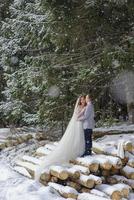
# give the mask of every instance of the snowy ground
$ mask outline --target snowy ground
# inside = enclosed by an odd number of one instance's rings
[[[0,153],[0,200],[29,200],[57,200],[64,200],[64,198],[61,198],[58,194],[54,193],[50,187],[45,187],[43,186],[39,183],[33,180],[28,179],[14,171],[13,171],[12,167],[14,166],[14,162],[20,157],[25,154],[29,154],[37,148],[37,142],[36,144],[34,140],[26,144],[21,144],[16,147],[11,147],[6,149],[1,152]]]
[[[39,183],[33,180],[31,180],[22,176],[16,172],[13,171],[12,166],[14,166],[14,163],[16,159],[18,159],[19,156],[31,154],[33,152],[37,149],[38,145],[34,140],[32,142],[32,139],[29,143],[25,144],[21,144],[16,147],[11,147],[4,150],[0,152],[0,200],[28,200],[64,200],[66,199],[62,198],[49,187],[50,186],[46,187],[43,186]],[[117,141],[119,139],[123,138],[127,138],[127,140],[134,138],[134,134],[120,134],[122,135],[117,135],[105,136],[99,139],[97,139],[98,142],[109,143]]]
[[[0,163],[0,186],[0,200],[29,200],[27,199],[32,200],[64,200],[64,198],[62,198],[57,194],[53,193],[53,191],[51,191],[50,187],[45,187],[33,180],[28,179],[22,176],[15,172],[5,163]]]
[[[102,128],[103,127],[97,128],[95,128],[94,131],[97,132],[108,132],[112,131],[118,133],[118,132],[121,133],[119,132],[125,133],[129,133],[127,132],[134,133],[134,125],[132,124],[130,125],[126,124],[122,124],[120,125],[115,125],[110,127],[106,127]]]
[[[132,141],[130,140],[134,141],[134,133],[130,133],[132,134],[126,134],[112,135],[106,135],[102,137],[97,139],[96,141],[102,143],[103,141],[103,144],[108,144],[117,143],[118,140],[122,139],[128,141],[128,140]]]

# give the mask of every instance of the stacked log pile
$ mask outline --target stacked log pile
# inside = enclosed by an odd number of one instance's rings
[[[33,139],[35,139],[37,141],[46,140],[47,142],[47,138],[45,133],[41,132],[34,132],[33,130],[33,132],[29,130],[24,130],[20,128],[6,128],[1,130],[2,133],[2,130],[3,130],[3,134],[1,133],[0,134],[0,150],[2,150],[9,147],[16,146],[23,143],[27,142]]]
[[[111,200],[129,199],[130,196],[133,196],[134,182],[134,145],[133,141],[124,141],[123,150],[124,148],[125,157],[122,159],[117,156],[117,144],[105,145],[100,145],[94,142],[93,146],[94,154],[90,156],[76,158],[75,160],[71,160],[68,165],[52,166],[47,169],[43,171],[40,177],[40,182],[46,186],[48,185],[53,191],[57,191],[62,197],[66,198],[82,200],[100,200],[113,199]],[[35,153],[31,156],[24,155],[20,160],[16,161],[16,166],[13,168],[20,173],[30,178],[34,178],[35,172],[43,158],[54,150],[59,143],[55,142],[38,148]]]

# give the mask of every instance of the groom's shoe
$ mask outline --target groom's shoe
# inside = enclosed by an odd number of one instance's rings
[[[85,157],[85,153],[81,155],[81,157]]]
[[[85,156],[92,155],[92,151],[91,150],[87,150],[87,152],[85,152]]]

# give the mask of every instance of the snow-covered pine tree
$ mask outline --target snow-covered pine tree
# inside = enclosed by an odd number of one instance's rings
[[[43,77],[40,67],[40,63],[43,60],[36,60],[36,55],[38,52],[38,56],[46,47],[47,41],[45,25],[46,23],[46,16],[41,10],[40,1],[22,1],[14,0],[9,9],[10,13],[10,17],[5,19],[2,23],[1,33],[2,35],[1,45],[2,51],[2,61],[1,61],[7,85],[4,92],[7,101],[1,105],[1,109],[8,123],[20,124],[29,124],[37,122],[37,110],[39,98],[42,94],[41,91],[41,87],[43,83],[42,77]],[[31,64],[35,56],[34,66]],[[37,48],[37,53],[35,52]]]
[[[133,60],[132,56],[133,48],[133,42],[131,37],[133,26],[133,2],[130,0],[126,1],[122,0],[116,1],[113,0],[109,1],[93,0],[75,1],[43,0],[19,1],[15,0],[10,8],[11,17],[6,19],[2,26],[3,45],[2,46],[2,62],[7,80],[7,87],[4,94],[7,98],[7,103],[2,106],[5,115],[9,123],[35,123],[39,122],[43,124],[48,123],[54,126],[58,122],[63,122],[68,120],[72,111],[72,106],[77,96],[83,93],[91,92],[96,100],[96,109],[102,113],[105,117],[114,116],[118,107],[117,103],[113,103],[109,90],[112,79],[122,70],[127,69],[132,69],[133,65]],[[104,112],[105,105],[108,111]]]
[[[97,101],[96,104],[97,110],[100,110],[102,114],[106,113],[105,117],[114,116],[118,107],[126,106],[126,104],[121,106],[120,102],[115,101],[110,92],[111,83],[114,77],[123,70],[133,70],[133,58],[132,54],[134,48],[131,35],[133,31],[134,3],[130,0],[126,1],[122,0],[117,1],[113,0],[109,1],[95,0],[74,1],[72,0],[68,1],[50,0],[42,0],[44,7],[50,11],[49,19],[50,21],[50,33],[59,53],[56,58],[54,65],[58,63],[72,69],[77,68],[77,72],[74,76],[73,85],[70,84],[70,90],[79,94],[83,91],[86,93],[91,92]],[[105,112],[105,105],[107,111]]]

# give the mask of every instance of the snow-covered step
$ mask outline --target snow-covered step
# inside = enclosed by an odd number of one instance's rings
[[[98,160],[95,159],[91,156],[88,156],[84,157],[80,157],[73,161],[71,161],[75,164],[84,166],[89,168],[90,172],[97,172],[99,168],[99,164]]]
[[[26,168],[28,172],[32,175],[33,178],[35,173],[35,172],[37,168],[37,165],[33,164],[32,163],[19,160],[17,162],[16,160],[16,165]]]
[[[73,165],[73,168],[79,171],[80,171],[80,173],[87,175],[89,175],[90,171],[88,167],[86,167],[79,165]]]
[[[17,162],[16,160],[16,165],[22,167],[26,169],[32,177],[33,179],[35,177],[35,173],[38,168],[38,165],[32,164],[33,163],[18,160]],[[48,169],[44,169],[44,171],[42,171],[42,173],[40,177],[40,180],[46,182],[48,182],[50,179],[50,171]]]
[[[112,145],[108,145],[97,142],[93,142],[93,151],[97,154],[111,155],[116,156],[117,155],[117,151],[116,147]]]
[[[50,149],[46,149],[43,145],[43,147],[39,147],[36,151],[36,155],[40,156],[44,156],[49,154],[50,152],[51,154],[51,150]]]
[[[21,160],[29,162],[33,164],[38,165],[40,164],[41,160],[32,156],[30,156],[24,155],[21,159]]]
[[[56,145],[52,144],[46,144],[45,147],[45,149],[47,149],[51,151],[53,151],[56,147]]]
[[[27,178],[32,178],[32,177],[28,171],[28,170],[25,169],[27,168],[16,166],[15,165],[14,170],[24,176],[29,177]]]

